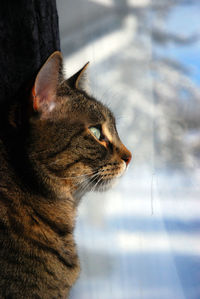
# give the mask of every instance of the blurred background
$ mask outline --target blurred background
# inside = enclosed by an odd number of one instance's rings
[[[70,299],[200,299],[200,140],[200,1],[195,0],[57,0],[57,5],[60,25],[61,45],[65,60],[65,69],[68,77],[90,60],[88,75],[91,94],[110,107],[116,116],[118,130],[121,138],[133,155],[133,160],[127,172],[116,187],[106,193],[90,193],[83,199],[79,209],[75,234],[82,270],[80,277],[71,292]]]

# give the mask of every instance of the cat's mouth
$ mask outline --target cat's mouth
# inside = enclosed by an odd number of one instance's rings
[[[96,176],[97,177],[92,177],[89,179],[91,183],[92,187],[91,186],[91,191],[99,191],[101,192],[106,191],[111,188],[117,183],[119,178],[125,173],[126,168],[126,164],[124,163],[122,164],[117,166],[114,164],[108,167],[109,166],[104,167],[100,170]]]
[[[73,192],[80,197],[81,196],[88,192],[95,191],[101,192],[106,191],[111,188],[117,183],[119,178],[124,174],[127,168],[126,164],[127,163],[124,162],[120,163],[110,163],[101,167],[98,168],[93,171],[88,169],[86,174],[83,173],[78,176],[72,177],[72,184],[74,188]],[[71,190],[73,189],[72,187]]]

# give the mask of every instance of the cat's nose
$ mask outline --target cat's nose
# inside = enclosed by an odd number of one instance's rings
[[[129,162],[130,163],[132,156],[123,156],[122,159],[122,161],[123,159],[128,167]]]
[[[127,167],[130,162],[132,158],[132,155],[130,151],[129,153],[128,149],[126,153],[123,153],[122,157],[120,158],[124,161],[125,161]]]
[[[126,148],[124,144],[120,141],[120,143],[118,149],[119,156],[121,159],[122,160],[126,163],[126,166],[128,166],[132,158],[132,155],[130,151]]]

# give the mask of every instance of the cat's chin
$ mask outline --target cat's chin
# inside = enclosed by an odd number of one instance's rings
[[[100,192],[104,192],[110,189],[116,185],[117,185],[118,181],[118,178],[114,178],[114,179],[107,180],[102,182],[98,185],[95,187],[94,191]]]

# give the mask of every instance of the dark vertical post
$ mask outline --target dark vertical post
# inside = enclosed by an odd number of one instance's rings
[[[10,101],[19,94],[23,94],[23,89],[25,90],[31,82],[39,69],[51,53],[56,50],[60,50],[60,46],[58,22],[58,18],[56,6],[56,0],[19,0],[15,1],[9,0],[1,0],[0,3],[0,102]]]

